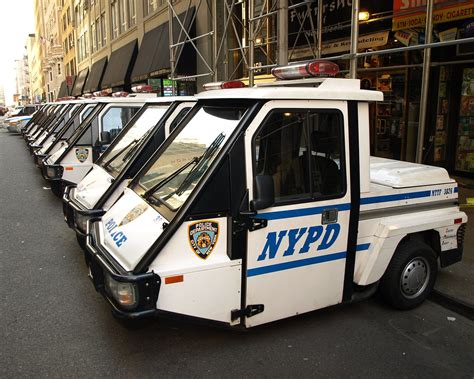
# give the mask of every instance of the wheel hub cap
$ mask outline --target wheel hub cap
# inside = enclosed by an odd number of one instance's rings
[[[414,298],[424,291],[429,281],[430,273],[429,265],[425,258],[421,257],[418,257],[413,259],[407,264],[402,272],[400,283],[402,292],[405,297],[410,298]]]

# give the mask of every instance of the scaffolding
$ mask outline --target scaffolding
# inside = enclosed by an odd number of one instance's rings
[[[358,33],[359,25],[370,21],[359,21],[360,0],[353,0],[350,24],[350,52],[335,56],[323,57],[323,11],[326,0],[183,0],[188,2],[187,12],[195,6],[194,20],[197,14],[206,15],[209,21],[209,30],[192,38],[178,17],[172,0],[167,0],[170,30],[169,41],[171,64],[170,78],[177,81],[201,78],[206,81],[232,80],[238,78],[247,78],[249,86],[254,86],[256,74],[268,74],[274,66],[305,62],[314,58],[349,61],[349,77],[356,78],[358,71],[357,60],[376,55],[396,54],[417,50],[423,50],[422,79],[416,161],[421,163],[426,122],[426,113],[428,97],[428,80],[431,63],[431,49],[474,42],[474,37],[438,42],[432,42],[433,25],[432,21],[434,0],[427,0],[425,33],[427,37],[423,44],[363,52],[358,51]],[[191,44],[196,52],[197,58],[203,68],[202,72],[192,76],[176,76],[176,68],[183,46],[187,43]],[[289,47],[288,20],[288,11],[297,10],[296,19],[299,25],[298,32],[292,36],[294,43]],[[301,38],[306,41],[306,50],[309,54],[302,62],[295,53],[296,41]],[[174,40],[172,19],[176,19],[179,27],[178,39]],[[393,18],[391,14],[382,14],[379,19]],[[203,45],[204,49],[198,47],[197,42],[207,40]],[[307,20],[311,23],[309,32],[304,26]],[[312,12],[317,12],[316,23],[313,19]]]

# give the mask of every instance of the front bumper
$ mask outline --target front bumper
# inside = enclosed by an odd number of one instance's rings
[[[99,219],[92,219],[87,222],[85,259],[89,269],[89,276],[93,283],[96,290],[104,297],[111,307],[114,314],[118,317],[126,319],[139,319],[149,317],[155,315],[157,311],[156,306],[161,283],[161,278],[153,272],[135,275],[125,271],[118,265],[99,244],[96,237],[99,233],[100,227],[102,223]],[[121,282],[131,283],[136,286],[138,301],[135,309],[125,309],[110,295],[105,286],[105,276],[108,275],[116,281]]]
[[[47,158],[48,155],[46,154],[39,154],[35,152],[33,155],[34,164],[39,168],[41,169],[44,163],[43,160]]]
[[[74,183],[65,187],[63,194],[63,213],[65,221],[70,228],[74,229],[78,236],[85,238],[86,234],[86,228],[87,220],[94,218],[100,217],[106,212],[102,209],[89,209],[85,208],[75,200],[74,195],[75,191],[77,187]],[[81,218],[81,221],[78,219]]]

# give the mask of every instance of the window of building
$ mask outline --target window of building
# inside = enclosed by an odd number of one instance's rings
[[[100,30],[101,42],[101,46],[104,47],[106,45],[107,37],[106,25],[105,12],[103,12],[100,17]]]
[[[127,21],[126,14],[127,4],[128,0],[120,0],[119,5],[119,13],[120,29],[120,33],[125,32],[123,31],[127,30]]]
[[[134,26],[136,23],[136,9],[135,0],[127,0],[128,6],[128,26],[129,28]]]
[[[52,81],[53,80],[53,76],[52,71],[49,71],[49,80]]]
[[[119,29],[119,2],[116,0],[112,0],[111,7],[111,20],[112,34],[112,38],[115,38],[120,34]]]
[[[287,109],[283,110],[278,109],[271,112],[264,122],[255,138],[255,175],[272,175],[274,185],[275,199],[276,203],[285,203],[297,200],[314,200],[342,195],[345,191],[342,121],[341,115],[338,111],[308,110],[304,109],[292,110]]]
[[[144,0],[144,15],[146,16],[153,13],[157,10],[158,6],[158,0]]]
[[[61,65],[59,62],[57,65],[58,75],[61,75]]]
[[[96,23],[92,21],[91,26],[91,52],[94,53],[97,49],[98,40],[97,35]]]

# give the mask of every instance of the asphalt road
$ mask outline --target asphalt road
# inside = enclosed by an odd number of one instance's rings
[[[126,329],[112,317],[106,303],[95,291],[87,276],[87,271],[73,232],[68,229],[62,218],[61,202],[52,194],[34,166],[21,138],[0,129],[0,378],[24,376],[79,377],[155,377],[159,376],[284,377],[304,376],[403,377],[474,377],[474,323],[429,301],[417,309],[409,312],[394,311],[376,300],[319,311],[246,331],[232,331],[177,321],[154,319],[134,330]]]

